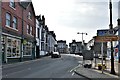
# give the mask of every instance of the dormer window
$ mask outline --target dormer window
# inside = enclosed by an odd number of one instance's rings
[[[29,17],[27,18],[32,20],[32,14],[29,10],[28,16]]]
[[[10,0],[10,7],[15,8],[15,1],[14,0]]]

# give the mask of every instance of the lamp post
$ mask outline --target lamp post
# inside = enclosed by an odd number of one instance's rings
[[[89,34],[85,33],[81,32],[83,33],[77,32],[77,34],[82,34],[82,42],[84,46],[83,38],[83,34],[87,35]]]
[[[115,74],[114,66],[114,62],[113,49],[113,44],[111,40],[111,74]],[[109,27],[111,31],[113,29],[112,18],[112,4],[111,0],[109,0],[109,4],[110,14],[110,24]]]
[[[81,32],[83,33],[77,32],[77,34],[82,34],[82,43],[83,47],[82,54],[84,49],[85,49],[84,45],[83,36],[84,34],[87,35],[87,33],[85,33]],[[82,62],[83,66],[85,62],[83,57],[83,64]]]

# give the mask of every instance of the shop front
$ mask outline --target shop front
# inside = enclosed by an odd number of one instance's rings
[[[21,45],[21,41],[20,37],[10,36],[4,35],[3,34],[1,38],[2,46],[2,62],[4,63],[11,62],[15,62],[20,60],[20,53],[21,47],[20,49]]]
[[[24,61],[29,60],[33,59],[32,58],[32,52],[33,46],[32,42],[30,42],[26,41],[26,44],[23,45],[23,59]]]

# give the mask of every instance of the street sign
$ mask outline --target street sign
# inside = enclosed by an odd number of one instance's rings
[[[113,30],[109,29],[104,29],[102,30],[97,30],[97,36],[104,36],[113,35]]]
[[[120,40],[120,38],[116,35],[112,35],[114,36],[95,36],[94,38],[95,42],[105,42],[112,41],[116,41]]]

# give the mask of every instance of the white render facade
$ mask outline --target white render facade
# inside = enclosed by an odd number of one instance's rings
[[[52,34],[49,34],[48,37],[48,43],[49,53],[56,51],[55,50],[54,45],[55,47],[56,41]]]
[[[40,24],[38,20],[36,18],[36,47],[35,51],[36,49],[36,53],[35,57],[39,58],[40,57],[41,45],[41,29],[42,29]]]

